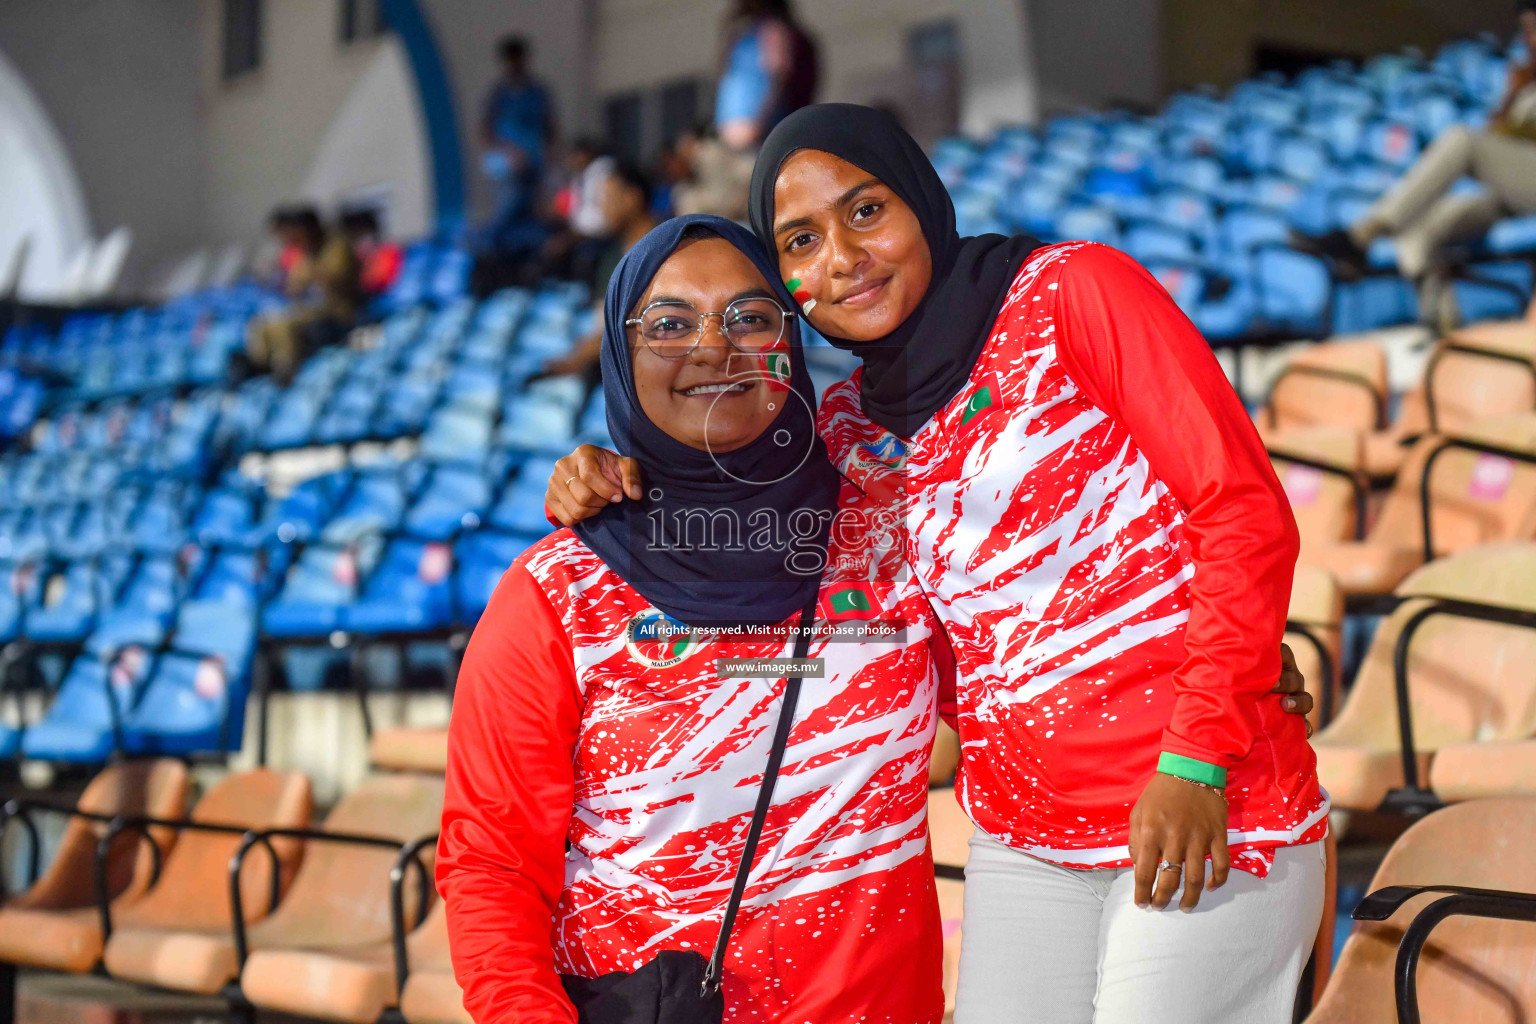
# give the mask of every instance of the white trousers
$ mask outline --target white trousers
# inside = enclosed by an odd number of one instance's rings
[[[967,868],[955,1024],[1289,1024],[1296,986],[1315,939],[1324,903],[1324,843],[1280,848],[1266,880],[1234,868],[1222,889],[1204,892],[1196,909],[1187,915],[1176,909],[1179,894],[1165,911],[1135,906],[1133,869],[1071,870],[1017,852],[978,832],[971,841]]]

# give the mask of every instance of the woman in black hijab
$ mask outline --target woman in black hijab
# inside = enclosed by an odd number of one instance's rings
[[[853,381],[830,390],[819,417],[834,460],[853,483],[896,493],[908,525],[907,554],[956,647],[962,750],[958,789],[979,833],[972,844],[957,1022],[1011,1021],[1026,1000],[1050,1021],[1284,1021],[1321,913],[1327,804],[1303,727],[1270,693],[1298,547],[1289,506],[1247,415],[1206,344],[1159,284],[1129,258],[1105,246],[1071,243],[1041,248],[1031,237],[957,236],[952,202],[920,148],[885,112],[829,103],[792,114],[766,139],[753,175],[750,217],[810,325],[863,362]],[[1196,918],[1152,924],[1128,907],[1167,906],[1182,886],[1181,908]],[[1062,877],[1105,880],[1100,899],[1055,898]],[[1221,972],[1195,952],[1223,949]],[[1227,888],[1200,906],[1210,861],[1209,888]]]
[[[971,849],[957,1022],[1015,1021],[1021,1005],[1054,1022],[1285,1020],[1320,913],[1326,808],[1303,724],[1271,695],[1298,540],[1287,504],[1248,418],[1204,341],[1156,281],[1126,256],[1104,246],[995,236],[959,238],[949,197],[918,145],[884,112],[832,103],[791,114],[767,137],[754,174],[751,217],[805,319],[834,345],[858,354],[862,367],[823,397],[818,428],[843,476],[871,495],[886,495],[907,525],[903,551],[955,646],[963,759],[956,786],[978,832]],[[622,468],[589,475],[579,455],[551,483],[550,508],[565,515],[615,496]],[[1179,892],[1188,918],[1140,914],[1138,908],[1167,906]],[[1225,950],[1221,971],[1210,970],[1210,949]]]

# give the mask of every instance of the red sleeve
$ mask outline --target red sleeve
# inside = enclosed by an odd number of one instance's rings
[[[1160,284],[1130,257],[1106,246],[1090,245],[1075,252],[1064,264],[1059,281],[1057,353],[1068,372],[1089,397],[1129,431],[1156,475],[1188,512],[1184,531],[1195,566],[1185,659],[1174,675],[1175,711],[1163,739],[1163,752],[1215,766],[1224,783],[1224,769],[1247,754],[1252,744],[1252,701],[1273,688],[1280,671],[1279,651],[1299,543],[1295,520],[1254,425],[1204,339]]]
[[[565,841],[574,803],[574,752],[583,703],[577,688],[569,639],[549,601],[526,570],[516,565],[503,576],[467,648],[457,684],[449,734],[445,803],[436,869],[438,889],[445,900],[454,973],[464,992],[464,1006],[478,1024],[575,1024],[577,1017],[563,990],[553,962],[552,917],[564,883]]]

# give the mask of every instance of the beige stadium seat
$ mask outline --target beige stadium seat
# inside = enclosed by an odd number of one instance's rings
[[[1449,885],[1530,892],[1536,888],[1536,800],[1523,797],[1474,801],[1440,810],[1415,823],[1394,843],[1372,881],[1372,892],[1394,885]],[[1536,961],[1536,924],[1457,916],[1448,918],[1432,932],[1419,965],[1416,989],[1423,1021],[1487,1024],[1524,1024],[1536,1018],[1536,983],[1531,972]],[[1425,894],[1413,898],[1385,921],[1357,921],[1332,975],[1332,979],[1307,1024],[1398,1024],[1394,1001],[1394,972],[1399,943],[1408,924],[1437,895]]]
[[[1431,766],[1430,787],[1441,800],[1452,802],[1502,796],[1536,797],[1536,739],[1457,743],[1442,747],[1437,753]]]
[[[1428,564],[1411,575],[1395,592],[1408,600],[1382,622],[1339,717],[1313,738],[1320,780],[1338,809],[1375,810],[1389,791],[1404,785],[1393,671],[1394,647],[1402,627],[1426,602],[1414,598],[1440,597],[1536,611],[1536,542],[1484,545]],[[1522,739],[1536,735],[1536,686],[1531,667],[1536,664],[1536,630],[1437,614],[1424,621],[1409,646],[1408,671],[1413,733],[1421,786],[1430,778],[1430,762],[1436,752],[1452,744]]]
[[[1382,429],[1388,392],[1387,359],[1383,346],[1373,339],[1358,340],[1325,342],[1312,345],[1293,356],[1276,378],[1264,407],[1257,414],[1254,421],[1267,441],[1272,434],[1322,426],[1346,428],[1359,434]]]
[[[189,785],[187,767],[173,759],[124,761],[107,767],[89,783],[75,807],[86,816],[70,816],[49,869],[25,892],[0,906],[0,960],[73,972],[89,971],[101,954],[96,875],[97,846],[115,815],[179,818],[185,811]],[[112,910],[121,913],[142,899],[154,875],[155,855],[138,834],[121,832],[109,848],[106,871]],[[154,828],[150,835],[163,856],[175,843],[174,831]]]
[[[378,941],[389,935],[388,875],[396,854],[392,849],[307,840],[301,862],[276,911],[260,920],[268,902],[265,892],[242,900],[242,909],[253,921],[247,929],[248,948],[253,951],[308,946],[317,948],[345,946],[357,941]],[[372,776],[341,799],[323,823],[327,831],[371,835],[403,842],[436,829],[442,801],[442,782],[415,775]],[[217,994],[240,974],[235,944],[230,930],[190,930],[164,931],[155,954],[135,967],[119,962],[124,974],[164,988],[207,995]],[[247,861],[260,861],[267,856],[259,846],[247,853]],[[284,845],[274,838],[273,846],[281,856]]]
[[[1530,537],[1536,533],[1536,466],[1485,453],[1451,450],[1434,458],[1430,492],[1432,538],[1436,555],[1452,553],[1477,544]],[[1421,482],[1425,462],[1443,442],[1438,436],[1426,436],[1416,444],[1364,541],[1315,546],[1304,552],[1300,562],[1330,570],[1347,595],[1386,595],[1423,561]],[[1456,437],[1528,453],[1536,452],[1536,414],[1529,413],[1481,422],[1458,432]]]
[[[102,959],[109,973],[123,979],[173,989],[212,992],[230,979],[198,952],[227,940],[231,926],[228,865],[245,829],[300,828],[308,826],[313,809],[310,780],[299,772],[280,772],[262,768],[229,775],[206,794],[192,810],[192,822],[235,827],[235,832],[186,829],[166,863],[159,882],[144,898],[117,915]],[[241,868],[243,903],[249,920],[258,920],[269,908],[273,883],[270,857],[249,857]],[[274,849],[281,859],[278,878],[279,891],[293,878],[303,847],[294,840],[274,840]]]
[[[453,979],[448,953],[446,914],[439,900],[421,925],[407,937],[407,962],[410,968],[405,991],[416,1016],[410,1016],[396,988],[397,977],[391,941],[354,945],[325,950],[273,950],[254,953],[241,980],[246,996],[259,1006],[350,1024],[374,1024],[387,1008],[398,1005],[408,1020],[472,1024],[462,1005],[462,994]]]
[[[1364,533],[1363,519],[1368,515],[1368,484],[1363,474],[1360,432],[1341,427],[1317,427],[1287,431],[1272,438],[1268,444],[1271,462],[1286,494],[1298,527],[1303,561],[1310,552],[1355,539]]]
[[[1536,410],[1536,324],[1529,320],[1484,323],[1453,332],[1440,343],[1426,367],[1425,385],[1433,395],[1433,428],[1441,432],[1454,431],[1489,417]]]
[[[1323,727],[1332,716],[1337,714],[1342,702],[1341,664],[1342,626],[1344,615],[1344,596],[1336,581],[1326,570],[1303,565],[1296,568],[1288,611],[1285,641],[1291,649],[1299,669],[1307,681],[1307,689],[1314,700],[1314,709],[1309,717],[1315,730]]]
[[[395,770],[427,772],[441,774],[446,772],[448,730],[446,726],[438,727],[406,727],[402,726],[378,730],[373,734],[369,748],[370,763],[377,768]]]
[[[339,1021],[371,1022],[398,1001],[391,951],[390,875],[403,844],[437,834],[445,787],[442,779],[416,773],[374,775],[342,799],[326,820],[324,831],[390,839],[396,847],[312,839],[308,842],[304,862],[286,898],[271,916],[248,929],[250,953],[239,975],[243,996],[257,1007],[302,1016]],[[404,908],[407,920],[415,920],[420,908],[412,897]],[[428,844],[422,859],[428,872],[433,845]],[[413,897],[417,886],[407,884],[406,896]]]
[[[463,1007],[463,994],[454,977],[449,948],[444,906],[439,902],[424,923],[410,936],[408,946],[408,976],[400,998],[400,1012],[408,1024],[473,1024],[469,1014]]]

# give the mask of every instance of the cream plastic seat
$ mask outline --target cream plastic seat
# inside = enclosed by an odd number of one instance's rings
[[[1308,691],[1314,699],[1314,708],[1309,717],[1315,730],[1326,724],[1325,711],[1336,716],[1342,703],[1341,662],[1342,628],[1345,607],[1343,592],[1327,570],[1302,565],[1297,567],[1287,614],[1288,627],[1284,638],[1294,655],[1298,669],[1306,679]]]
[[[1536,800],[1524,797],[1474,801],[1440,810],[1415,823],[1394,843],[1372,880],[1372,892],[1392,885],[1450,885],[1529,892],[1536,888]],[[1458,917],[1447,918],[1432,933],[1418,968],[1417,991],[1423,1020],[1515,1024],[1536,1019],[1536,985],[1532,981],[1532,965],[1536,963],[1536,927],[1527,922]],[[1427,894],[1414,897],[1384,922],[1356,922],[1321,999],[1307,1024],[1398,1024],[1394,1001],[1394,972],[1399,942],[1412,918],[1438,896]]]
[[[1455,433],[1489,419],[1536,410],[1536,376],[1518,362],[1536,365],[1536,313],[1523,320],[1477,324],[1457,330],[1439,341],[1426,364],[1424,380],[1404,394],[1393,423],[1373,422],[1376,397],[1388,395],[1385,354],[1380,345],[1370,341],[1330,342],[1316,345],[1295,356],[1254,421],[1267,445],[1285,445],[1293,433],[1328,425],[1356,434],[1360,444],[1358,465],[1372,481],[1393,480],[1407,460],[1413,442],[1427,433]]]
[[[450,955],[444,907],[440,901],[426,920],[408,939],[409,971],[400,999],[400,1013],[409,1024],[472,1024],[471,1018],[463,1006],[463,993],[455,979]]]
[[[1298,527],[1303,562],[1309,553],[1355,539],[1365,526],[1361,519],[1368,515],[1366,482],[1363,473],[1361,433],[1344,427],[1316,427],[1289,431],[1272,439],[1269,444],[1270,460],[1284,489]]]
[[[1536,739],[1509,740],[1450,744],[1439,749],[1431,766],[1430,787],[1439,798],[1447,802],[1506,796],[1536,797]]]
[[[390,875],[400,851],[396,848],[312,839],[307,844],[304,863],[277,911],[248,930],[251,951],[239,976],[243,996],[255,1006],[301,1016],[341,1021],[373,1022],[398,1000],[391,951]],[[403,844],[437,834],[442,809],[444,780],[423,774],[375,774],[344,798],[327,818],[324,831],[385,838]],[[413,921],[420,908],[408,897],[404,912]],[[426,846],[422,861],[430,872],[432,846]],[[405,894],[412,897],[417,887],[406,885]]]
[[[1374,339],[1333,340],[1312,345],[1293,355],[1276,379],[1264,407],[1255,415],[1255,424],[1266,441],[1274,434],[1322,426],[1341,427],[1360,434],[1381,429],[1388,392],[1387,357],[1383,346]]]
[[[402,726],[378,730],[373,734],[369,747],[369,761],[375,768],[442,774],[446,773],[448,727],[412,727]]]
[[[1491,454],[1454,449],[1435,457],[1430,490],[1431,528],[1436,555],[1452,553],[1477,544],[1531,537],[1536,531],[1536,466]],[[1442,440],[1433,434],[1417,442],[1364,541],[1317,545],[1304,552],[1300,562],[1330,570],[1347,595],[1385,595],[1423,561],[1421,479],[1426,462]],[[1484,421],[1456,433],[1455,437],[1536,454],[1536,414],[1529,413]]]
[[[1381,623],[1347,700],[1337,718],[1313,739],[1320,779],[1337,809],[1374,810],[1391,789],[1404,785],[1393,672],[1393,648],[1405,622],[1427,603],[1414,598],[1441,597],[1536,611],[1536,543],[1516,542],[1476,547],[1433,562],[1416,571],[1395,592],[1408,600]],[[1522,739],[1536,735],[1536,629],[1437,615],[1426,620],[1415,634],[1409,649],[1408,668],[1414,742],[1421,783],[1430,778],[1430,763],[1436,752],[1453,744]]]
[[[125,761],[107,767],[92,780],[78,800],[76,810],[96,817],[72,816],[66,824],[55,855],[45,874],[29,889],[0,906],[0,961],[78,973],[90,970],[100,958],[102,941],[97,899],[96,864],[98,844],[109,828],[108,819],[119,815],[179,819],[185,811],[190,781],[185,765],[171,759]],[[154,854],[137,834],[124,831],[114,839],[107,855],[106,873],[113,912],[122,913],[143,899],[154,874]],[[156,828],[149,833],[164,858],[177,839],[174,831]]]
[[[109,973],[122,979],[179,990],[215,991],[226,981],[208,957],[195,954],[212,940],[222,942],[230,933],[229,862],[241,840],[240,832],[216,832],[187,829],[168,858],[159,883],[145,897],[114,918],[113,930],[102,959]],[[191,813],[194,822],[257,830],[306,827],[312,814],[312,790],[308,778],[297,772],[279,772],[263,768],[232,774],[208,791]],[[267,911],[272,889],[271,865],[267,857],[250,857],[241,868],[241,885],[248,918],[256,921]],[[274,840],[274,849],[280,857],[278,891],[293,877],[302,853],[302,845],[292,840]]]

